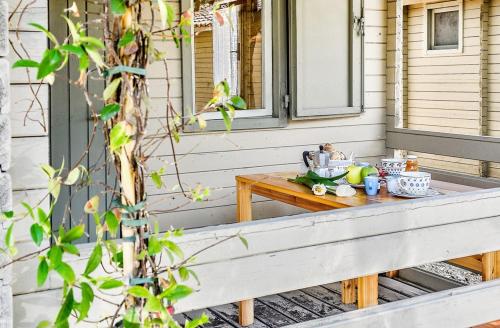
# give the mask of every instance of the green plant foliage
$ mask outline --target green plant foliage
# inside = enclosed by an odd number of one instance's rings
[[[83,274],[85,275],[89,275],[90,274],[98,267],[101,262],[102,256],[102,245],[100,244],[96,244],[89,258],[87,263]]]
[[[110,150],[113,152],[119,152],[123,146],[124,146],[130,141],[130,137],[127,133],[126,124],[126,122],[122,121],[114,126],[111,131],[110,134]]]
[[[49,271],[49,267],[45,258],[46,257],[42,257],[40,260],[37,271],[37,284],[40,288],[44,284],[48,276]]]

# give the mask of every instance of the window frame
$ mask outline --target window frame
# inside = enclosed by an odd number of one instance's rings
[[[299,93],[297,81],[298,74],[297,69],[297,52],[298,46],[297,27],[297,1],[305,1],[303,0],[289,0],[290,24],[289,23],[290,46],[290,83],[291,105],[291,120],[305,120],[331,118],[338,118],[352,116],[360,116],[364,111],[364,0],[348,0],[350,3],[350,16],[348,19],[351,24],[349,31],[349,66],[350,79],[348,83],[350,105],[346,107],[329,107],[322,108],[312,111],[309,110],[307,115],[301,115],[297,97]],[[359,40],[355,39],[355,17],[360,18],[361,22]]]
[[[450,1],[437,3],[426,3],[424,7],[424,35],[425,55],[438,55],[461,54],[463,53],[463,0],[454,0]],[[438,13],[455,11],[458,10],[459,17],[458,20],[458,44],[456,48],[451,48],[447,46],[441,46],[436,48],[434,45],[434,13]]]
[[[272,115],[240,117],[233,119],[232,128],[234,130],[264,128],[286,127],[288,121],[287,108],[285,98],[288,92],[288,72],[287,59],[288,53],[286,0],[272,0],[272,100]],[[195,102],[194,83],[194,42],[187,42],[183,41],[181,46],[182,50],[183,102],[183,115],[187,116],[194,113],[193,110]],[[211,118],[206,120],[208,126],[202,131],[220,131],[227,130],[222,117],[220,118]],[[193,8],[193,0],[182,0],[181,5],[183,11]],[[202,132],[197,126],[191,125],[184,128],[184,132]],[[193,28],[190,26],[188,31],[193,38]],[[265,96],[265,101],[270,97]]]

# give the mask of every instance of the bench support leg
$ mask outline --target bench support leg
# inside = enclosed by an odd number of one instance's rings
[[[490,253],[486,253],[482,254],[481,260],[482,266],[482,279],[483,281],[487,281],[495,279],[497,274],[496,263],[496,253],[498,252],[488,252]]]
[[[372,275],[358,278],[358,307],[359,309],[377,305],[378,303],[378,274]]]
[[[242,326],[248,326],[254,323],[254,300],[252,299],[252,300],[239,301],[239,324]]]
[[[350,279],[348,280],[342,281],[341,286],[342,290],[341,288],[342,303],[347,304],[352,304],[356,303],[357,298],[356,289],[357,279]]]

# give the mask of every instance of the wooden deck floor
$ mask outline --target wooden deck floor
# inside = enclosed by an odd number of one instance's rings
[[[259,298],[255,302],[255,323],[251,328],[266,328],[281,327],[296,323],[338,314],[356,309],[355,305],[346,305],[341,303],[340,288],[339,282],[325,285]],[[379,288],[379,304],[391,302],[425,294],[431,291],[423,287],[398,278],[392,279],[380,275]],[[241,327],[238,323],[238,309],[236,304],[229,304],[184,314],[184,318],[190,319],[204,311],[212,321],[204,327],[223,328],[237,328]]]

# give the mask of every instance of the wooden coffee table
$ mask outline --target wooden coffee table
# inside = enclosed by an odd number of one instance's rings
[[[379,194],[375,196],[367,196],[363,190],[358,190],[354,197],[339,197],[328,194],[324,196],[315,196],[308,187],[287,181],[288,178],[293,178],[297,177],[297,172],[282,172],[278,173],[260,174],[236,176],[237,188],[237,222],[252,221],[252,193],[271,199],[279,201],[311,211],[320,211],[361,206],[386,202],[392,202],[404,200],[388,193],[385,187],[382,187]],[[378,304],[378,273],[368,276],[342,281],[342,302],[347,303],[353,303],[357,301],[358,309]],[[445,194],[475,190],[476,188],[439,181],[432,181],[431,187]],[[253,300],[245,300],[240,302],[240,324],[246,326],[253,323]],[[485,256],[490,257],[494,256],[494,251]]]

